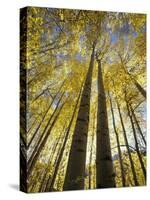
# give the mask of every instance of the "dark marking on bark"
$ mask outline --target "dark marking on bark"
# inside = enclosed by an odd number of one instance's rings
[[[86,122],[87,120],[80,118],[76,119],[80,121]]]
[[[112,177],[115,177],[116,175],[115,171],[112,175]]]
[[[80,107],[85,107],[90,105],[87,103],[88,104],[80,105]]]
[[[107,160],[112,161],[111,157],[107,155],[107,157],[106,155],[103,159],[102,157],[101,160]]]
[[[78,143],[82,143],[84,141],[81,139],[77,139],[76,142]]]
[[[84,152],[84,149],[79,149],[81,148],[77,149],[78,152]]]

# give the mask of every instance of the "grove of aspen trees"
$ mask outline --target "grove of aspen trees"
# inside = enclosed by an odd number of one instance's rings
[[[146,185],[146,15],[142,14],[110,12],[79,10],[46,8],[28,7],[26,16],[21,17],[22,29],[25,22],[27,24],[26,34],[21,34],[22,48],[26,48],[25,55],[22,54],[26,62],[20,63],[26,71],[26,86],[27,90],[26,95],[26,130],[21,130],[21,158],[25,164],[27,175],[23,174],[25,169],[21,169],[22,180],[26,180],[27,192],[41,192],[106,188],[112,188],[138,186]],[[26,46],[23,45],[26,38]]]

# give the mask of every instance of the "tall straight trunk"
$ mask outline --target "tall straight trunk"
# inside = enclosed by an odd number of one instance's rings
[[[77,108],[81,95],[83,84],[84,83],[82,83],[79,93],[79,95],[76,103],[75,106],[72,117],[71,118],[69,125],[65,134],[65,138],[61,149],[60,153],[57,160],[57,157],[56,160],[56,168],[54,169],[54,173],[51,178],[50,176],[47,181],[46,186],[44,191],[52,191],[53,189],[54,184],[57,174],[60,163],[62,159],[64,150],[68,139],[69,137],[70,130],[74,119]]]
[[[62,130],[59,135],[59,137],[56,142],[55,142],[50,155],[47,165],[44,175],[42,179],[40,189],[39,187],[39,192],[41,192],[45,191],[45,188],[47,184],[48,179],[47,178],[47,174],[52,163],[53,158],[56,150],[59,144],[62,140],[62,133],[61,132],[66,132],[66,130],[64,131],[65,127],[65,125]]]
[[[64,103],[63,103],[54,119],[51,124],[51,125],[44,136],[42,133],[43,136],[42,137],[43,141],[42,139],[39,145],[37,150],[35,151],[34,152],[33,156],[31,160],[29,160],[30,162],[28,164],[28,177],[29,177],[31,173],[38,158],[40,154],[46,143],[48,138],[50,135],[51,131],[55,124],[57,120],[64,105]],[[57,110],[57,109],[58,108],[54,109]]]
[[[47,115],[50,110],[52,105],[54,102],[56,98],[60,92],[62,88],[63,87],[66,80],[66,78],[61,85],[59,89],[53,98],[46,111],[41,120],[41,121],[35,131],[34,134],[33,134],[31,139],[27,147],[28,150],[30,146],[37,134],[37,133],[39,130]]]
[[[95,125],[95,115],[96,111],[93,115],[93,125],[92,130],[93,128],[92,133],[92,139],[90,152],[89,165],[89,189],[93,188],[91,187],[91,183],[92,179],[91,180],[92,172],[92,161],[93,149],[94,139]]]
[[[37,183],[37,179],[34,179],[31,183],[33,184],[31,186],[30,184],[29,191],[30,192],[32,192],[30,193],[34,192],[34,188],[35,188]],[[36,175],[36,178],[38,177],[39,179],[40,175],[40,172],[38,171]]]
[[[20,189],[23,189],[21,190],[27,192],[27,174],[25,168],[26,170],[27,166],[26,158],[27,160],[26,155],[26,144],[24,140],[24,139],[20,133]]]
[[[37,118],[35,118],[33,122],[27,131],[27,134],[29,134],[29,133],[32,129],[36,123],[37,122]]]
[[[135,85],[143,97],[146,98],[146,92],[142,86],[134,79],[133,80]]]
[[[119,104],[117,99],[116,97],[117,106],[119,114],[120,120],[122,126],[123,134],[125,142],[125,143],[127,150],[129,158],[131,169],[133,177],[134,184],[137,186],[139,185],[137,178],[137,177],[134,165],[131,154],[129,145],[127,136],[123,120],[122,115]]]
[[[93,46],[90,63],[85,82],[83,90],[79,109],[77,119],[73,136],[68,163],[65,179],[64,186],[63,190],[77,190],[84,189],[85,166],[86,162],[86,154],[87,140],[88,130],[89,120],[90,100],[91,91],[92,73],[94,65],[95,49],[95,45],[93,45]]]
[[[106,188],[115,187],[115,179],[114,174],[112,157],[111,152],[110,141],[108,125],[107,111],[106,104],[106,100],[104,87],[103,82],[101,67],[101,62],[100,60],[96,60],[98,61],[98,102],[97,121],[97,136],[96,155],[96,182],[97,188]]]
[[[138,156],[142,171],[143,171],[143,174],[146,182],[146,171],[143,160],[142,161],[142,157],[139,149],[137,137],[136,132],[134,125],[133,119],[131,113],[130,115],[130,110],[129,106],[127,102],[127,101],[126,99],[126,104],[129,118],[131,123],[133,133],[135,144],[136,151]]]
[[[72,126],[73,121],[75,116],[75,112],[76,113],[79,102],[81,95],[82,89],[82,85],[81,88],[79,92],[79,93],[74,109],[71,119],[69,124],[68,129],[65,136],[65,141],[64,139],[63,145],[61,149],[61,151],[58,158],[54,172],[54,173],[51,180],[50,187],[49,189],[48,187],[46,191],[52,191],[53,189],[56,178],[58,171],[63,155],[66,145],[67,142],[69,137],[70,130]]]
[[[123,69],[125,73],[129,75],[130,79],[131,79],[138,90],[145,99],[146,97],[146,91],[145,90],[137,81],[132,75],[132,74],[129,73],[127,69],[123,63],[122,58],[121,60]]]
[[[57,152],[57,156],[55,156],[55,160],[53,164],[54,169],[52,173],[52,175],[50,175],[47,179],[45,186],[43,189],[44,192],[46,192],[50,191],[49,187],[50,188],[54,173],[55,173],[55,168],[57,165],[57,161],[59,157],[59,155],[61,151],[61,146],[60,144],[58,151]],[[62,143],[62,139],[61,137],[61,141]],[[66,134],[66,131],[65,132]]]
[[[58,102],[57,103],[56,107],[53,112],[48,121],[46,125],[39,138],[38,137],[38,142],[36,146],[35,146],[33,151],[28,161],[28,169],[30,172],[30,165],[32,165],[33,160],[34,162],[34,157],[35,157],[41,145],[41,143],[43,139],[45,136],[47,130],[50,124],[50,123],[58,109],[60,102],[63,97],[64,93],[63,93],[60,98]]]
[[[140,134],[145,145],[146,147],[146,142],[145,138],[143,134],[140,126],[135,114],[131,104],[129,105],[130,107],[130,111],[131,109],[132,115],[133,117],[139,132],[139,134]]]
[[[113,126],[116,138],[117,144],[118,153],[119,157],[119,160],[121,172],[122,186],[124,186],[125,188],[126,184],[125,171],[124,172],[123,162],[121,150],[120,146],[120,142],[118,132],[116,128],[115,118],[114,113],[112,102],[112,100],[110,95],[109,93],[110,104],[111,112],[112,116]]]
[[[33,99],[32,103],[35,101],[40,97],[49,89],[52,84],[51,82],[50,86],[49,84],[46,89],[45,89],[40,93]],[[53,100],[53,95],[51,93],[50,95],[52,98]]]

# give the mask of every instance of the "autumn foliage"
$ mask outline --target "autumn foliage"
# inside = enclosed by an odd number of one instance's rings
[[[44,8],[28,7],[21,10],[20,26],[21,30],[20,39],[20,109],[21,113],[20,120],[20,136],[21,190],[28,192],[38,192],[72,190],[137,186],[146,185],[146,15],[140,14],[77,10]]]

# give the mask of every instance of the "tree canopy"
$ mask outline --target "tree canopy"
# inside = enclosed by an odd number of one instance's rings
[[[21,117],[21,150],[23,155],[26,154],[27,166],[27,192],[57,191],[79,189],[91,189],[98,188],[142,185],[146,185],[146,15],[140,14],[94,11],[28,7],[25,13],[21,18],[21,70],[25,70],[26,74],[26,94],[21,89],[21,96],[27,95],[25,100],[21,101],[21,109],[25,109],[23,104],[26,102],[26,120]],[[21,82],[25,75],[21,73]],[[27,127],[22,126],[25,122]]]

